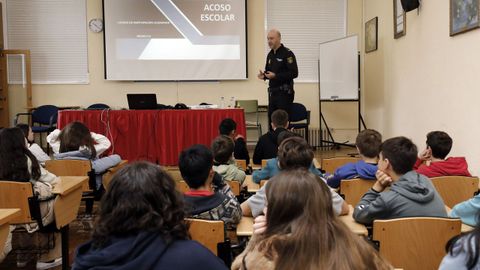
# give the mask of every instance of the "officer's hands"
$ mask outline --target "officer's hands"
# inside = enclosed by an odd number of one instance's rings
[[[258,76],[257,74],[258,79],[264,80],[265,78],[264,72],[261,70],[259,70]]]
[[[265,73],[265,77],[269,79],[274,79],[276,76],[276,74],[272,72],[268,71]]]

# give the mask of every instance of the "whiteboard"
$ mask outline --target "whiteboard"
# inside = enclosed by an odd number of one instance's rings
[[[359,73],[358,64],[358,37],[355,35],[319,44],[319,84],[320,100],[358,100],[359,91],[358,80]]]

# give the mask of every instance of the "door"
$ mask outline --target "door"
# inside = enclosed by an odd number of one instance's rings
[[[6,56],[3,52],[4,48],[3,22],[2,3],[0,3],[0,128],[8,127],[10,126],[9,121],[8,93],[7,70],[7,65]]]

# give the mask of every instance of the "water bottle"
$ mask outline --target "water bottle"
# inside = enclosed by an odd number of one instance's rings
[[[225,106],[225,97],[223,96],[221,96],[220,107],[221,108],[223,109]]]
[[[230,98],[229,104],[229,108],[234,108],[235,106],[235,98],[236,97],[232,96]]]

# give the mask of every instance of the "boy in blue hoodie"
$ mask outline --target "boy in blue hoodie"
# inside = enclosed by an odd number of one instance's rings
[[[327,184],[333,188],[338,188],[342,179],[349,179],[358,178],[370,180],[376,179],[375,175],[377,168],[378,157],[382,140],[382,136],[378,131],[371,129],[365,129],[358,134],[356,140],[356,146],[361,158],[361,160],[355,163],[349,163],[342,166],[336,170],[334,174],[327,177]]]

